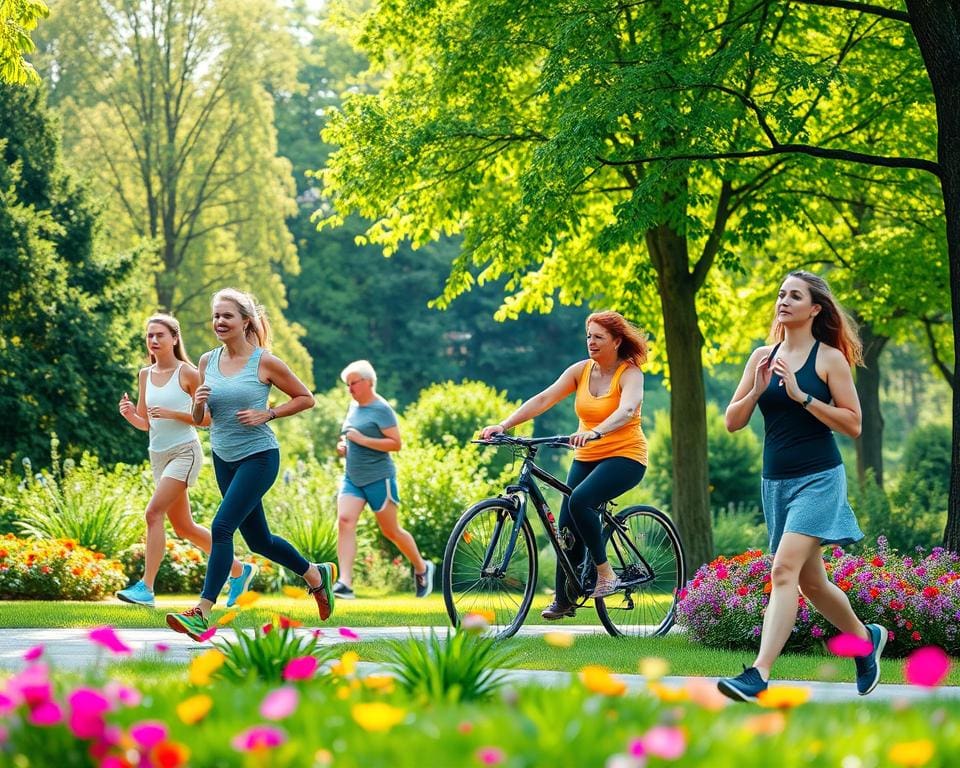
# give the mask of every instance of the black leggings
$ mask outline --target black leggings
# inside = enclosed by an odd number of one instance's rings
[[[566,482],[573,490],[569,497],[564,497],[558,522],[561,535],[566,528],[572,536],[572,546],[568,551],[570,562],[577,569],[583,561],[588,549],[596,566],[607,562],[605,544],[602,539],[602,521],[596,510],[603,502],[616,498],[635,486],[642,480],[647,466],[634,460],[623,457],[614,457],[591,462],[573,460]],[[566,603],[566,576],[558,562],[556,577],[557,599]]]
[[[233,539],[235,532],[239,529],[250,550],[284,566],[300,576],[309,569],[309,562],[286,540],[270,533],[261,499],[276,480],[279,468],[279,449],[270,449],[233,461],[225,461],[213,452],[213,462],[217,481],[223,497],[211,527],[212,546],[201,597],[214,603],[228,577],[234,556]]]

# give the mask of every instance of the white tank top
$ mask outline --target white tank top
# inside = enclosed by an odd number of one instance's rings
[[[192,398],[180,386],[180,370],[183,364],[181,361],[165,385],[159,386],[154,385],[151,378],[156,366],[151,366],[147,373],[145,395],[147,407],[161,407],[184,413],[190,413],[192,409]],[[149,418],[149,451],[161,452],[183,444],[198,440],[197,432],[192,425],[173,419],[155,419]]]

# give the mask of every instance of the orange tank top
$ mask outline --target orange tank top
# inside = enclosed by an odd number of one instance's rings
[[[575,459],[583,461],[595,461],[615,457],[625,457],[647,465],[647,442],[642,429],[640,407],[635,415],[623,426],[606,434],[601,438],[590,442],[575,451]],[[608,391],[604,395],[594,396],[590,391],[589,384],[592,371],[596,363],[591,360],[584,367],[578,383],[575,402],[575,412],[579,419],[579,431],[587,431],[593,429],[612,414],[619,405],[621,392],[620,381],[623,373],[627,368],[627,363],[622,363],[615,372]]]

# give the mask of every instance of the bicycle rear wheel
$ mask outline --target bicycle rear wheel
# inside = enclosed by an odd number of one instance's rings
[[[646,506],[634,506],[623,510],[615,516],[616,523],[604,525],[604,537],[608,559],[624,586],[620,591],[595,602],[600,621],[610,634],[616,636],[652,637],[665,635],[674,623],[677,592],[683,587],[685,580],[685,558],[678,532],[669,517],[658,509]]]
[[[534,535],[528,519],[524,519],[518,531],[510,560],[505,562],[506,553],[516,526],[517,511],[507,499],[497,498],[482,501],[465,511],[454,527],[445,550],[442,573],[442,583],[445,605],[451,622],[456,628],[467,613],[478,613],[485,616],[491,627],[491,634],[498,639],[511,637],[523,623],[531,604],[537,579],[537,552]]]

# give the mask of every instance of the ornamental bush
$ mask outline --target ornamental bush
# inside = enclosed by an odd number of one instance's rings
[[[121,564],[107,558],[101,553],[88,550],[70,539],[20,539],[9,533],[0,538],[0,599],[100,600],[126,584]]]
[[[886,655],[901,656],[921,646],[938,645],[954,656],[960,654],[960,556],[938,547],[928,553],[918,549],[914,555],[902,556],[889,549],[885,538],[879,537],[876,547],[853,555],[836,546],[824,554],[825,566],[832,579],[847,595],[856,614],[865,622],[876,622],[891,630]],[[754,649],[759,647],[763,611],[769,601],[771,556],[755,549],[732,557],[720,557],[700,568],[679,595],[677,623],[686,628],[693,640],[715,647]],[[837,631],[799,594],[799,608],[797,621],[785,650],[799,652],[816,648]]]
[[[168,537],[166,541],[166,551],[157,574],[154,593],[190,593],[199,592],[202,588],[206,571],[207,555],[197,547],[190,543],[179,539]],[[120,553],[118,559],[122,565],[128,584],[143,577],[145,545],[136,544]]]

